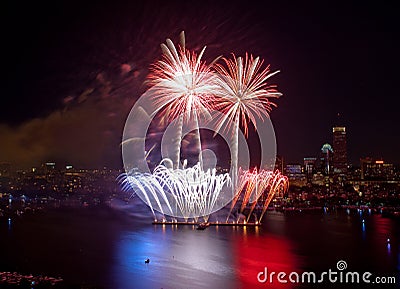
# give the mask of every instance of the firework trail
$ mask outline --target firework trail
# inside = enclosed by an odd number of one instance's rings
[[[268,85],[267,80],[278,72],[270,72],[269,66],[261,70],[263,62],[259,57],[253,58],[254,56],[246,54],[245,58],[233,56],[233,59],[223,58],[224,65],[218,63],[213,66],[217,74],[217,88],[215,92],[216,97],[215,108],[225,114],[219,121],[217,128],[217,133],[224,125],[224,129],[232,129],[233,133],[231,146],[233,156],[232,160],[233,178],[234,185],[237,185],[238,163],[238,133],[240,122],[244,132],[247,137],[249,121],[253,124],[256,130],[256,117],[263,119],[263,117],[269,117],[269,113],[275,104],[268,99],[273,98],[277,98],[281,96],[274,85]]]
[[[154,170],[152,174],[148,173],[138,173],[134,172],[121,176],[122,188],[129,191],[132,188],[141,194],[149,205],[154,216],[155,216],[154,210],[157,210],[163,214],[174,216],[182,216],[186,220],[192,217],[196,219],[202,215],[206,222],[210,214],[215,210],[216,204],[224,186],[230,184],[231,180],[228,173],[217,175],[215,169],[204,171],[201,167],[199,163],[191,168],[173,169],[171,160],[165,158]]]
[[[279,171],[270,171],[264,170],[258,171],[256,167],[252,171],[239,169],[239,175],[237,192],[231,204],[230,211],[227,217],[227,223],[232,211],[241,196],[242,198],[242,203],[238,212],[242,215],[246,207],[250,205],[250,210],[245,221],[249,222],[251,216],[258,203],[262,203],[262,210],[257,222],[261,222],[262,218],[266,211],[272,199],[278,191],[286,192],[288,188],[288,181],[287,177],[282,175]]]
[[[211,66],[202,61],[202,57],[206,47],[202,49],[199,55],[185,48],[185,39],[183,31],[181,35],[180,45],[177,49],[171,40],[167,39],[165,44],[160,44],[163,52],[162,59],[156,62],[152,67],[151,72],[148,78],[154,92],[154,96],[155,105],[159,108],[156,112],[160,111],[164,120],[170,121],[177,118],[179,127],[177,133],[176,141],[172,159],[174,168],[179,168],[180,164],[180,149],[182,137],[182,128],[183,122],[193,120],[197,136],[195,141],[201,164],[201,143],[198,125],[198,119],[201,117],[209,117],[209,111],[214,100],[213,91],[215,87],[214,75],[211,71]]]

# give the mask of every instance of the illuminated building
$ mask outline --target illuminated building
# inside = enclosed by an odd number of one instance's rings
[[[321,151],[322,155],[320,159],[321,161],[321,163],[324,173],[328,175],[332,173],[331,167],[332,159],[333,152],[334,152],[330,144],[326,143],[322,146]]]
[[[290,185],[295,186],[299,186],[299,187],[307,185],[306,184],[306,176],[304,172],[304,168],[302,165],[298,164],[287,164],[286,167],[285,173],[289,180]]]
[[[304,160],[304,166],[305,172],[307,179],[308,182],[310,182],[312,178],[313,174],[315,171],[317,158],[313,157],[305,157]]]
[[[347,173],[347,149],[346,132],[346,128],[342,126],[336,126],[334,127],[333,128],[333,152],[334,150],[333,159],[333,169],[334,169],[333,173],[339,175],[346,175]]]
[[[395,179],[395,173],[393,164],[387,163],[386,163],[382,160],[373,160],[372,158],[366,157],[368,158],[361,158],[360,160],[361,172],[361,179],[364,180],[391,180]]]
[[[54,172],[56,167],[56,163],[54,162],[46,162],[46,163],[42,165],[42,166],[47,174],[49,173],[53,173]]]

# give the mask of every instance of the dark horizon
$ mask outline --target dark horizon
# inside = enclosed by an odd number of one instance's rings
[[[209,62],[219,55],[229,56],[233,51],[237,56],[248,52],[263,58],[273,71],[280,70],[271,80],[284,95],[274,102],[279,106],[270,113],[276,134],[278,153],[290,163],[302,163],[303,157],[316,156],[324,143],[332,143],[332,129],[340,112],[342,124],[346,126],[349,162],[358,165],[361,157],[383,158],[387,162],[400,164],[400,156],[397,152],[400,142],[397,115],[397,69],[399,62],[396,17],[394,3],[359,4],[343,2],[331,4],[316,2],[286,4],[274,2],[235,2],[223,3],[184,1],[165,2],[159,1],[119,2],[88,2],[62,1],[50,4],[28,3],[17,4],[9,0],[4,10],[2,30],[6,47],[4,69],[7,75],[2,78],[3,95],[1,99],[0,128],[0,162],[8,162],[27,167],[51,160],[68,162],[79,167],[120,167],[122,163],[120,143],[125,119],[135,101],[146,89],[145,80],[149,66],[161,56],[160,44],[170,37],[177,44],[180,31],[185,30],[187,46],[197,52],[206,44],[205,59]]]

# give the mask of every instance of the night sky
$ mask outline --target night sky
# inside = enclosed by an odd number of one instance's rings
[[[36,165],[51,160],[86,167],[106,166],[121,167],[121,139],[125,119],[135,101],[147,89],[143,83],[149,67],[161,54],[160,44],[170,37],[177,44],[180,31],[185,30],[187,47],[198,51],[207,44],[204,59],[210,62],[218,55],[229,56],[233,51],[237,56],[247,52],[260,56],[275,70],[282,71],[272,79],[283,94],[271,115],[277,137],[278,152],[288,162],[302,162],[303,157],[317,155],[324,142],[332,143],[332,126],[339,122],[347,127],[349,161],[357,165],[360,157],[367,156],[385,159],[389,162],[400,163],[400,154],[396,151],[400,145],[398,110],[399,25],[395,2],[361,1],[357,4],[337,1],[321,1],[285,4],[281,1],[223,1],[217,4],[212,1],[111,1],[54,1],[44,4],[37,1],[6,1],[1,8],[2,70],[0,108],[0,162],[11,162],[15,167]]]

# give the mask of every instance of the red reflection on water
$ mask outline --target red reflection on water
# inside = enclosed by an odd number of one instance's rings
[[[385,261],[382,262],[385,264],[391,264],[394,268],[396,265],[396,260],[390,257],[391,254],[396,254],[398,245],[399,245],[398,240],[396,237],[396,233],[394,230],[395,225],[392,219],[379,216],[372,216],[370,219],[371,224],[375,230],[374,234],[372,234],[371,239],[374,244],[374,252],[377,259],[382,259],[386,257]],[[390,271],[390,267],[386,269]]]
[[[374,225],[375,226],[377,235],[382,238],[385,239],[391,235],[391,227],[392,223],[390,219],[389,218],[375,217],[371,218],[371,221]]]
[[[234,254],[236,261],[237,274],[240,284],[240,288],[292,288],[299,284],[291,283],[286,275],[285,279],[288,280],[288,283],[279,283],[276,276],[280,272],[285,272],[288,276],[292,271],[300,272],[298,261],[293,253],[293,249],[289,240],[277,236],[263,235],[247,234],[243,231],[243,235],[236,236],[234,243]],[[260,283],[257,278],[258,273],[265,270],[263,269],[267,266],[268,281],[264,283]],[[272,271],[276,272],[272,283],[269,282],[269,276]],[[249,228],[244,230],[250,230]]]

